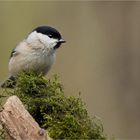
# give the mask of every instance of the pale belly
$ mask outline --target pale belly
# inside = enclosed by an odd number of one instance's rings
[[[24,55],[21,54],[14,57],[10,59],[9,65],[9,69],[10,75],[15,76],[20,72],[24,70],[25,71],[33,71],[40,74],[41,72],[44,76],[49,71],[55,60],[55,53],[54,53],[50,55],[38,54],[40,55],[36,54]]]

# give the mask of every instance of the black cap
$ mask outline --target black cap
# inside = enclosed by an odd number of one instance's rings
[[[32,31],[35,31],[39,33],[41,33],[45,35],[47,35],[52,38],[59,39],[60,40],[62,38],[61,35],[56,29],[49,26],[40,26],[36,28]]]

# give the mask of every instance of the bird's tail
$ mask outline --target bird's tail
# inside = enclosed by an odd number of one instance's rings
[[[1,88],[14,88],[16,84],[16,78],[14,76],[10,76],[8,79],[1,84],[0,85]]]

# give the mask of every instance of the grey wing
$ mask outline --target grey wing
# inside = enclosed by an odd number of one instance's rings
[[[22,41],[18,44],[17,45],[12,51],[10,57],[11,59],[14,55],[15,56],[21,52],[20,50],[19,52],[20,48],[24,48],[25,47],[26,49],[26,45],[27,45],[24,40]]]
[[[14,48],[11,53],[10,56],[10,58],[13,57],[16,52],[15,48]]]
[[[12,57],[17,55],[18,53],[16,50],[17,47],[13,49],[10,55],[10,58],[12,58]]]

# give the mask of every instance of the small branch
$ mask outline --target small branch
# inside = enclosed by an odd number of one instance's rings
[[[0,121],[8,135],[9,135],[10,139],[11,140],[47,140],[52,139],[47,136],[46,135],[45,130],[41,129],[37,123],[25,108],[22,103],[17,96],[13,96],[9,97],[3,107],[4,108],[0,113]]]

